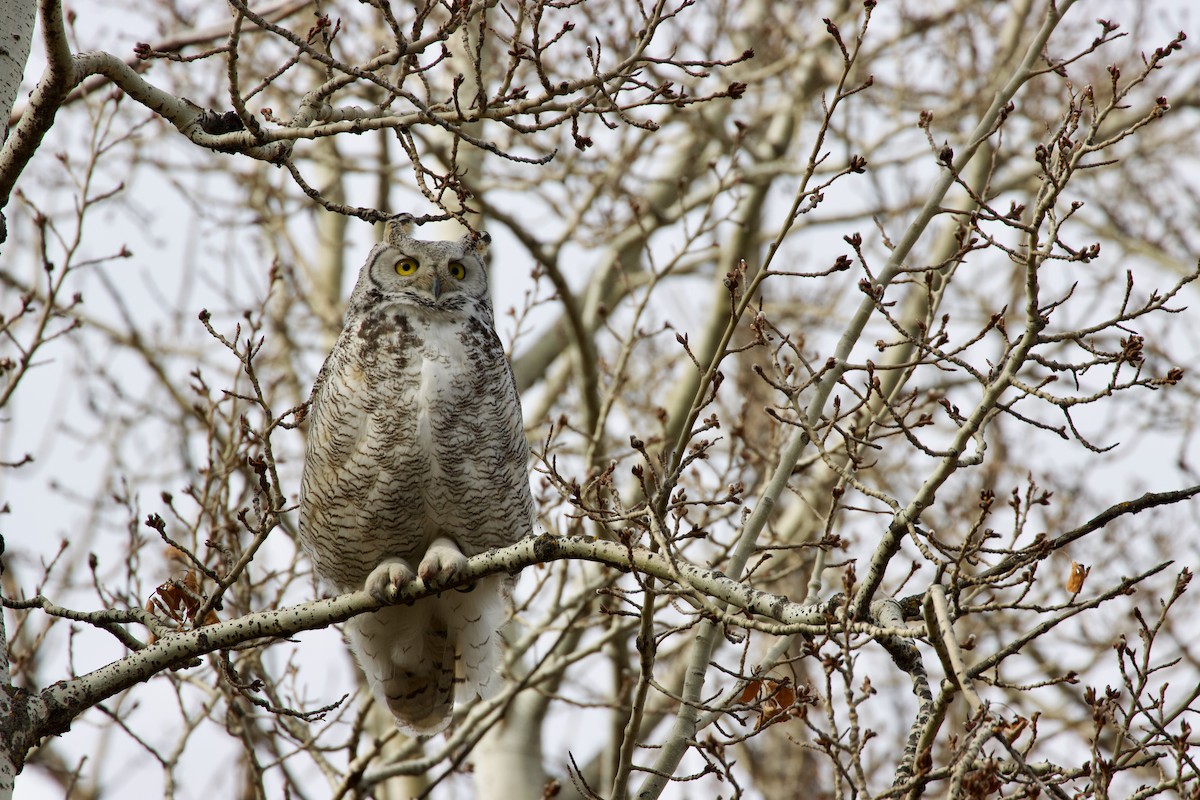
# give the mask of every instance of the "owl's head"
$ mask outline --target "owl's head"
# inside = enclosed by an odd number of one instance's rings
[[[458,310],[479,302],[490,309],[490,299],[485,258],[490,240],[486,233],[471,233],[459,240],[425,241],[411,238],[412,224],[408,217],[397,217],[387,224],[384,240],[373,249],[362,269],[351,300],[351,307],[373,306],[379,303],[398,302],[430,309]]]

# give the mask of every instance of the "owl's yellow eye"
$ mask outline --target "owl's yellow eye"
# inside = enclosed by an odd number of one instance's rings
[[[418,264],[416,260],[411,258],[402,258],[397,263],[395,268],[397,273],[402,276],[408,276],[414,274],[418,268]]]
[[[466,278],[466,267],[460,262],[455,261],[449,264],[449,272],[451,276],[460,281]]]

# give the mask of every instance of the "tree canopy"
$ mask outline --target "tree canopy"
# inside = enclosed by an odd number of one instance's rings
[[[1185,33],[1196,9],[1170,0],[679,2],[604,0],[297,0],[63,5],[59,0],[7,0],[0,13],[14,46],[0,55],[0,101],[12,104],[0,160],[0,497],[1,521],[0,797],[98,798],[159,791],[166,797],[792,797],[1193,797],[1200,788],[1193,752],[1200,660],[1193,632],[1197,401],[1189,370],[1197,352],[1197,63]],[[379,605],[364,592],[324,598],[294,537],[307,401],[357,270],[388,218],[413,214],[425,238],[488,230],[497,320],[522,396],[539,535],[475,558],[455,586],[410,584],[398,602],[414,602],[501,571],[519,575],[498,698],[461,707],[445,735],[408,740],[375,708],[339,638],[338,624]]]

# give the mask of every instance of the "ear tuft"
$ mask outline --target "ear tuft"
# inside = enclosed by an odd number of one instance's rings
[[[472,231],[465,236],[465,241],[468,246],[473,249],[477,256],[481,257],[485,256],[488,251],[491,241],[491,236],[485,231]]]
[[[396,245],[400,239],[410,239],[412,234],[414,218],[411,214],[403,213],[394,216],[388,220],[385,226],[385,230],[384,239],[386,243]]]

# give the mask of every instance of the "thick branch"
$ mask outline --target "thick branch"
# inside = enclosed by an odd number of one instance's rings
[[[26,697],[21,714],[29,723],[13,737],[18,761],[39,738],[68,730],[73,719],[100,702],[163,671],[186,665],[202,655],[255,640],[277,639],[342,622],[353,616],[380,608],[380,603],[362,591],[282,609],[255,613],[221,623],[165,636],[153,645],[75,679],[57,683],[35,696]],[[472,557],[459,579],[452,584],[426,586],[415,580],[401,591],[397,603],[408,603],[503,572],[515,573],[530,565],[564,559],[592,560],[625,571],[633,570],[673,583],[684,581],[685,587],[799,630],[812,626],[812,632],[822,632],[833,619],[822,606],[804,605],[751,588],[716,571],[674,562],[641,548],[629,548],[621,544],[584,538],[544,536],[524,540],[512,546]]]
[[[32,95],[28,108],[0,151],[0,210],[6,206],[18,176],[36,151],[46,133],[53,124],[56,112],[68,92],[76,83],[72,61],[63,24],[62,10],[58,0],[41,0],[39,8],[43,41],[48,64],[42,78]]]

